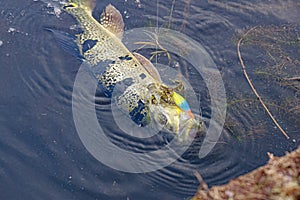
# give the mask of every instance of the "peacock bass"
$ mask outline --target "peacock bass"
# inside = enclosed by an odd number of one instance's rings
[[[63,10],[75,17],[79,24],[82,31],[73,38],[68,35],[59,31],[51,30],[55,35],[58,40],[65,48],[74,49],[72,45],[76,44],[76,50],[82,60],[88,63],[94,75],[107,96],[115,98],[118,107],[124,112],[137,124],[143,127],[149,125],[151,122],[167,131],[186,137],[190,134],[191,130],[199,131],[203,123],[196,120],[186,100],[172,88],[163,83],[157,71],[151,62],[143,56],[137,53],[131,53],[124,45],[121,41],[124,28],[124,24],[122,16],[118,10],[112,5],[108,5],[101,16],[99,22],[92,16],[92,11],[96,2],[92,0],[67,0],[62,6]],[[113,95],[115,89],[118,88],[117,95]]]

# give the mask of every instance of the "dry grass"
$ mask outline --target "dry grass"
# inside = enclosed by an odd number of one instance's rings
[[[191,200],[226,200],[224,199],[233,200],[296,200],[300,200],[300,145],[299,148],[293,152],[289,153],[282,157],[274,157],[272,154],[268,154],[270,158],[269,162],[264,166],[257,169],[252,172],[230,181],[228,184],[221,186],[215,186],[209,189],[208,189],[206,184],[201,181],[202,183],[198,190],[197,194]]]
[[[238,57],[242,66],[243,72],[246,79],[255,95],[259,101],[266,112],[272,120],[274,123],[286,138],[289,139],[289,137],[287,134],[277,121],[273,115],[269,110],[265,103],[262,99],[260,95],[259,95],[252,82],[248,75],[246,67],[244,64],[244,62],[241,53],[241,48],[240,50],[241,44],[242,42],[245,37],[257,28],[258,27],[254,27],[250,29],[240,38],[240,39],[237,44],[237,49]]]

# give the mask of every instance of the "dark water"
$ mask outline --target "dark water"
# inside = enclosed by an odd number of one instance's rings
[[[248,172],[266,163],[268,159],[267,152],[271,152],[278,156],[295,149],[299,144],[300,113],[299,108],[299,81],[282,81],[283,78],[299,76],[300,31],[299,33],[300,4],[297,0],[253,1],[190,1],[186,0],[166,1],[120,1],[98,1],[94,14],[98,17],[106,4],[112,3],[120,10],[124,17],[126,29],[157,25],[180,31],[203,45],[216,64],[222,76],[225,86],[228,104],[226,121],[221,137],[212,152],[204,158],[198,159],[199,141],[195,143],[181,158],[166,168],[146,174],[132,174],[114,170],[104,165],[93,157],[82,144],[76,131],[72,114],[72,89],[77,72],[81,63],[60,48],[50,34],[43,29],[47,27],[56,27],[62,30],[67,30],[76,23],[68,14],[64,13],[55,15],[52,8],[39,1],[1,0],[0,5],[0,123],[0,199],[143,199],[186,199],[194,194],[199,184],[193,172],[198,171],[210,186],[226,183],[231,179]],[[236,45],[239,37],[248,29],[255,26],[260,27],[244,41],[242,53],[252,81],[276,118],[292,139],[287,140],[274,125],[255,98],[243,75],[237,56]],[[201,106],[203,115],[209,118],[210,114],[209,96],[199,77],[191,74],[190,81],[202,102]],[[171,21],[169,16],[173,9]]]

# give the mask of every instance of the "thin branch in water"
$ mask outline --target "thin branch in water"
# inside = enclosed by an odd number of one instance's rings
[[[286,78],[283,80],[290,81],[300,81],[300,77],[294,77],[290,78]]]
[[[299,110],[300,110],[300,106],[297,106],[288,110],[289,113],[296,112]]]
[[[248,75],[247,72],[246,68],[243,61],[240,49],[241,43],[246,36],[252,31],[258,27],[255,26],[247,31],[239,40],[237,44],[237,47],[238,57],[242,67],[244,75],[246,79],[252,90],[260,102],[264,109],[267,113],[274,123],[286,138],[288,139],[290,138],[287,134],[279,124],[272,114],[271,113],[258,93]]]
[[[191,0],[185,0],[185,5],[183,13],[183,18],[184,16],[183,21],[181,27],[181,29],[179,30],[184,31],[185,28],[187,23],[187,19],[189,15],[189,12]]]
[[[198,171],[195,171],[194,174],[199,182],[200,184],[200,188],[203,188],[207,193],[209,191],[208,186],[204,181],[202,177]]]
[[[172,20],[174,8],[176,1],[177,0],[173,0],[171,9],[169,18],[168,27],[170,30],[171,26]]]

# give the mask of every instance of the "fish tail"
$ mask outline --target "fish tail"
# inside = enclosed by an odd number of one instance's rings
[[[90,11],[91,13],[94,8],[96,4],[96,0],[65,0],[67,1],[63,4],[63,8],[67,10],[70,9],[79,7],[89,11]]]

